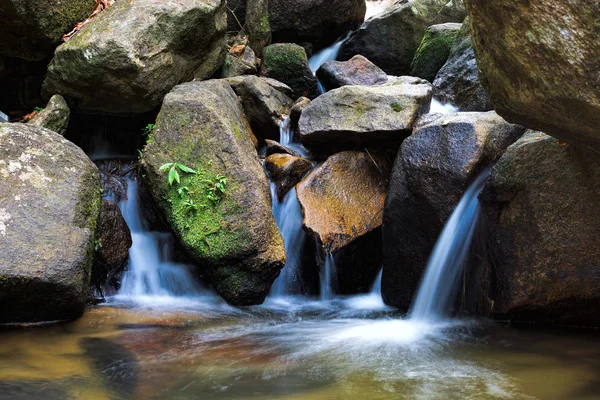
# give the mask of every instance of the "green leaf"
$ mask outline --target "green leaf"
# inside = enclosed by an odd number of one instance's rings
[[[163,164],[159,169],[159,172],[163,172],[167,170],[173,166],[175,164],[173,163],[165,163],[167,164]]]
[[[195,170],[184,165],[179,163],[178,162],[177,167],[184,172],[189,173],[196,173],[196,171]]]
[[[175,167],[173,166],[170,170],[168,175],[168,179],[169,185],[173,185],[174,180],[176,180],[176,175],[177,173]]]
[[[174,173],[174,177],[178,184],[182,183],[180,181],[180,176],[176,169],[174,168],[173,167]]]

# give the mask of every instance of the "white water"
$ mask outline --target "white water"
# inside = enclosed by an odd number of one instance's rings
[[[432,98],[430,109],[429,113],[446,114],[450,114],[455,113],[459,111],[458,107],[455,106],[449,103],[443,104],[438,100],[434,98]]]
[[[480,210],[478,195],[483,188],[490,172],[489,168],[479,175],[467,190],[445,226],[435,246],[429,261],[409,317],[414,320],[437,321],[444,317],[452,306],[457,292],[457,288],[463,268],[479,218]]]
[[[361,310],[368,310],[387,309],[388,307],[384,304],[381,293],[381,286],[382,276],[383,270],[381,270],[378,275],[369,293],[367,294],[352,296],[344,300],[346,306],[353,309]]]
[[[320,277],[320,301],[326,301],[334,299],[336,290],[336,269],[335,262],[334,258],[332,254],[328,253],[325,262],[321,268],[319,273]]]
[[[294,132],[291,125],[291,121],[289,116],[286,116],[283,121],[280,122],[280,144],[281,144],[297,152],[301,157],[308,158],[310,157],[310,153],[300,142],[295,139]]]
[[[349,32],[344,38],[336,42],[330,46],[313,55],[308,61],[311,71],[315,74],[318,69],[325,63],[329,61],[336,60],[343,42],[349,38],[350,34]]]
[[[367,7],[365,17],[365,21],[372,17],[380,14],[383,12],[394,3],[394,0],[367,0],[366,3]]]

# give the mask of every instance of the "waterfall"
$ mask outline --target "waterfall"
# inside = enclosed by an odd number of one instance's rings
[[[301,156],[301,157],[308,158],[310,157],[310,153],[295,137],[294,131],[292,128],[291,120],[289,116],[286,116],[280,123],[280,144],[281,144],[293,150]]]
[[[308,63],[311,70],[315,74],[318,69],[325,63],[329,61],[336,60],[343,42],[347,40],[350,36],[351,32],[349,32],[344,38],[339,40],[332,45],[326,48],[315,54],[309,59]],[[319,80],[318,82],[318,86],[320,94],[325,93],[325,88]]]
[[[458,107],[455,106],[449,103],[442,104],[440,101],[435,98],[432,98],[429,113],[446,114],[450,114],[455,113],[459,111]]]
[[[445,226],[434,248],[411,310],[409,317],[416,320],[437,320],[443,318],[453,304],[464,265],[478,221],[480,210],[478,195],[483,188],[490,172],[489,168],[480,174],[467,190]]]
[[[327,252],[326,260],[319,273],[320,277],[320,300],[323,301],[330,300],[334,299],[336,290],[335,289],[337,279],[336,276],[336,270],[335,261],[333,255]]]

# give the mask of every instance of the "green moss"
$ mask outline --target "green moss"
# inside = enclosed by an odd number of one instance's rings
[[[449,54],[458,34],[458,29],[453,30],[449,30],[434,31],[429,29],[425,34],[418,49],[417,50],[411,63],[411,75],[416,76],[432,81],[439,70],[444,65],[448,58]]]
[[[397,102],[395,102],[391,104],[391,108],[396,112],[399,112],[403,111],[404,107],[400,104]]]

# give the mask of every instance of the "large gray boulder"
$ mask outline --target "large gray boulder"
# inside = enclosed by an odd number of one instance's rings
[[[412,135],[404,141],[395,161],[385,207],[383,223],[383,266],[382,293],[384,301],[388,304],[407,310],[410,306],[432,250],[445,224],[467,188],[481,172],[496,161],[509,145],[516,141],[524,132],[526,128],[510,124],[493,112],[483,113],[430,114],[422,118],[415,127]]]
[[[524,136],[507,151],[494,168],[481,197],[490,221],[490,235],[487,254],[491,266],[493,287],[490,295],[493,302],[492,313],[499,318],[521,321],[592,326],[600,326],[600,248],[597,243],[600,226],[600,165],[597,159],[591,158],[571,145],[561,146],[556,139],[538,132],[531,132]]]
[[[598,73],[600,56],[599,26],[600,22],[600,6],[597,1],[570,1],[538,0],[530,2],[465,0],[469,12],[475,52],[482,77],[482,83],[494,104],[495,110],[507,120],[541,131],[596,153],[600,151],[600,77]]]
[[[252,133],[236,94],[223,79],[177,85],[166,97],[156,121],[156,127],[144,151],[141,164],[147,188],[173,231],[192,258],[196,260],[219,294],[231,304],[246,305],[262,303],[285,261],[284,244],[273,217],[268,182],[251,138]],[[197,172],[190,173],[176,166],[182,183],[168,184],[168,171],[162,171],[161,166],[168,163],[179,163]]]
[[[350,85],[369,86],[381,85],[387,83],[388,77],[386,73],[381,69],[364,57],[360,55],[356,55],[347,61],[343,62],[332,60],[325,63],[317,70],[316,75],[326,90],[330,90],[344,86]]]
[[[220,0],[176,0],[167,2],[160,0],[119,0],[87,24],[66,43],[57,48],[43,86],[43,93],[47,96],[58,93],[83,112],[118,114],[141,113],[155,109],[173,86],[185,81],[206,79],[214,74],[223,64],[226,54],[226,24],[225,3]]]
[[[0,253],[0,323],[50,321],[70,319],[80,316],[84,311],[94,252],[94,236],[101,200],[101,191],[98,170],[81,149],[54,132],[26,124],[0,123],[0,241],[2,249]]]
[[[408,75],[410,71],[410,65],[426,31],[429,26],[449,22],[462,22],[466,16],[466,12],[462,4],[462,0],[415,0],[413,1],[402,1],[390,7],[380,14],[369,19],[345,41],[340,50],[339,60],[347,60],[357,54],[363,55],[390,75]]]
[[[29,124],[48,129],[53,131],[65,137],[70,119],[70,110],[66,102],[62,96],[58,95],[54,95],[50,99],[48,103],[44,109],[36,113],[34,117],[26,122]]]

